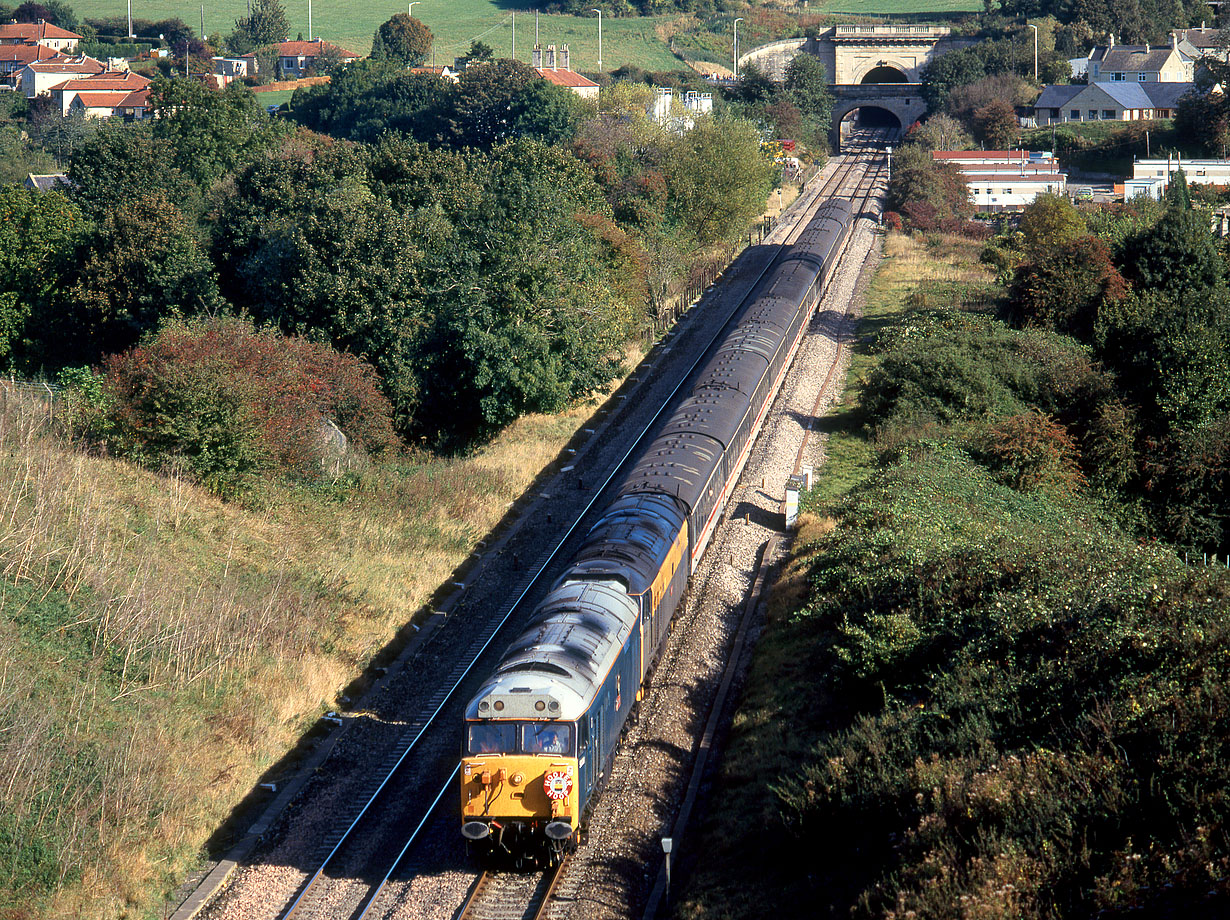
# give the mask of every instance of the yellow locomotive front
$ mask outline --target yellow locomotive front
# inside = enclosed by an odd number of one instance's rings
[[[465,748],[460,767],[462,835],[484,854],[506,856],[517,862],[555,862],[576,829],[581,804],[574,724],[554,721],[482,720],[466,722]]]

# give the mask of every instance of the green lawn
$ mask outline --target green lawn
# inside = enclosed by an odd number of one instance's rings
[[[512,14],[492,0],[422,0],[413,13],[434,32],[436,62],[447,63],[468,49],[472,40],[480,39],[494,48],[498,56],[512,57]],[[313,37],[327,38],[360,55],[369,52],[375,29],[396,12],[407,10],[403,4],[357,4],[344,0],[315,0],[312,5]],[[603,43],[604,69],[612,69],[628,62],[652,70],[682,69],[683,65],[654,33],[660,18],[603,18]],[[579,71],[597,70],[598,47],[597,17],[541,16],[539,23],[540,44],[570,44],[572,68]],[[195,29],[200,27],[200,3],[171,0],[137,0],[133,4],[133,17],[156,20],[178,16]],[[205,9],[205,27],[207,34],[231,32],[236,19],[246,12],[246,0],[212,0]],[[126,0],[72,0],[72,8],[83,19],[126,15]],[[534,16],[524,13],[516,16],[516,57],[528,63],[534,40]],[[308,34],[307,3],[299,1],[286,4],[292,37]]]

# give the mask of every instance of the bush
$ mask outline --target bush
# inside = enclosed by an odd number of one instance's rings
[[[106,366],[110,443],[116,451],[148,465],[184,464],[216,493],[231,494],[246,490],[257,473],[274,471],[299,478],[317,479],[336,442],[332,422],[356,448],[377,453],[391,449],[395,444],[389,404],[379,392],[373,370],[354,357],[302,339],[287,338],[271,330],[255,331],[244,319],[224,318],[173,323],[146,344],[109,359]]]

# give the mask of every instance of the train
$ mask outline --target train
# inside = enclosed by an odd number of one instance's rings
[[[572,846],[603,785],[628,717],[659,654],[688,581],[703,554],[811,316],[827,288],[855,219],[849,201],[831,198],[819,207],[798,239],[771,268],[685,396],[624,478],[576,553],[466,707],[460,766],[461,834],[480,858],[510,860],[518,866],[557,864]]]

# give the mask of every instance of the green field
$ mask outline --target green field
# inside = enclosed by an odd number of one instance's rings
[[[978,12],[983,9],[983,4],[978,0],[833,0],[829,3],[817,4],[813,7],[814,11],[832,14],[848,14],[862,16],[888,17],[897,15],[916,17],[922,15],[935,14],[937,18],[943,19],[952,14]]]
[[[413,13],[431,29],[435,38],[434,51],[437,63],[450,63],[454,57],[465,52],[473,40],[485,41],[502,57],[513,56],[513,13],[492,0],[422,0]],[[603,69],[612,69],[626,63],[653,70],[679,69],[684,66],[654,32],[661,18],[603,18]],[[368,54],[376,27],[406,6],[401,4],[356,4],[343,0],[317,0],[312,5],[312,35],[332,41],[360,55]],[[542,15],[538,21],[541,45],[569,43],[572,68],[579,71],[597,70],[598,46],[597,18]],[[171,0],[134,1],[132,16],[150,20],[179,17],[195,29],[200,26],[200,3]],[[205,33],[230,33],[237,18],[246,12],[246,0],[214,0],[205,7]],[[74,0],[72,7],[82,19],[126,16],[126,0]],[[535,34],[535,18],[532,12],[515,13],[517,59],[529,62]],[[308,34],[307,2],[286,3],[292,38]]]

